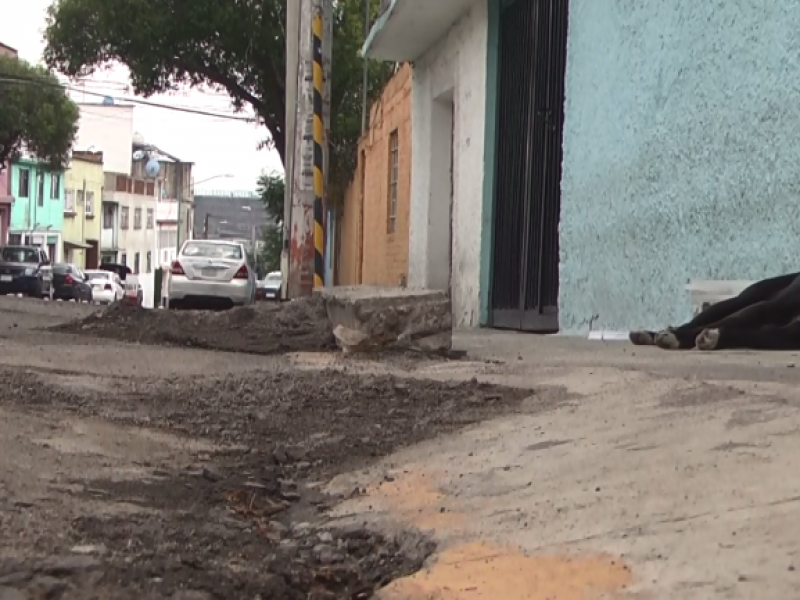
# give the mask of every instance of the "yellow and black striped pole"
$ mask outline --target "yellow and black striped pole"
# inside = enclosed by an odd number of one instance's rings
[[[313,144],[314,190],[315,197],[314,204],[314,288],[324,287],[324,250],[325,244],[323,199],[324,195],[323,160],[323,84],[322,44],[323,26],[323,15],[318,11],[313,18],[313,124]]]

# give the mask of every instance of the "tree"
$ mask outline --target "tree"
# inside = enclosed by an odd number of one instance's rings
[[[250,106],[269,131],[271,142],[285,164],[286,133],[285,128],[286,0],[163,0],[156,4],[133,0],[55,0],[48,12],[45,58],[48,65],[71,77],[86,76],[108,64],[118,62],[128,67],[134,91],[144,96],[175,90],[183,86],[207,86],[229,93],[236,109]],[[334,0],[334,56],[331,93],[331,159],[329,179],[333,185],[345,185],[350,181],[360,129],[362,60],[359,52],[365,36],[363,17],[363,0]],[[371,61],[369,65],[369,90],[371,98],[380,91],[391,73],[391,65]],[[380,0],[370,0],[376,15]]]
[[[32,65],[15,57],[0,56],[0,171],[9,160],[17,158],[23,150],[55,169],[64,168],[69,161],[70,151],[76,134],[79,112],[75,103],[70,100],[56,78],[45,68]]]
[[[283,246],[283,233],[281,225],[284,215],[283,211],[285,184],[284,178],[280,173],[264,173],[258,178],[257,191],[272,222],[272,226],[267,228],[264,234],[264,245],[258,258],[265,272],[280,270],[281,255]]]

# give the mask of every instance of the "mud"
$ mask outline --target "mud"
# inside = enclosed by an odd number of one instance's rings
[[[83,432],[80,446],[97,467],[58,477],[60,492],[51,490],[29,501],[10,489],[0,495],[0,527],[15,543],[0,550],[0,598],[171,598],[191,600],[247,598],[294,599],[367,598],[396,578],[415,572],[433,550],[433,543],[414,531],[387,537],[359,526],[337,529],[328,524],[326,512],[338,499],[321,494],[320,485],[336,474],[368,464],[398,448],[492,417],[515,412],[532,392],[470,382],[450,383],[404,379],[382,375],[354,375],[337,371],[298,371],[279,368],[247,374],[166,379],[81,376],[7,368],[0,370],[0,409],[31,419],[50,419],[50,429],[63,427],[62,422],[109,423],[111,438],[125,439],[132,431],[143,440],[176,435],[182,442],[181,458],[124,459],[131,450],[119,449],[114,459]],[[62,434],[51,434],[43,452],[65,445]],[[52,468],[58,473],[64,469],[61,457]],[[362,494],[356,488],[345,496]]]
[[[315,297],[284,303],[259,303],[251,307],[242,307],[223,312],[151,310],[125,304],[118,304],[75,321],[57,325],[51,330],[137,343],[197,348],[268,355],[288,352],[326,350],[336,348],[323,297]]]

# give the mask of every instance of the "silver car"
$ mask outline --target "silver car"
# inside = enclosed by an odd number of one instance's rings
[[[184,243],[171,267],[168,286],[169,308],[176,308],[188,305],[240,306],[253,304],[255,300],[256,286],[256,269],[251,265],[244,245],[237,242],[202,240],[189,240]]]

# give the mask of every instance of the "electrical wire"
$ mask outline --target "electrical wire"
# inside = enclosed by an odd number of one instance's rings
[[[149,107],[175,111],[185,113],[243,122],[256,123],[257,119],[253,117],[247,117],[230,114],[225,114],[179,106],[170,105],[136,98],[122,97],[114,97],[115,100]],[[0,75],[0,83],[5,83],[35,85],[45,87],[55,87],[76,93],[102,98],[113,97],[112,95],[87,90],[59,83],[52,83],[41,79],[15,76]]]

